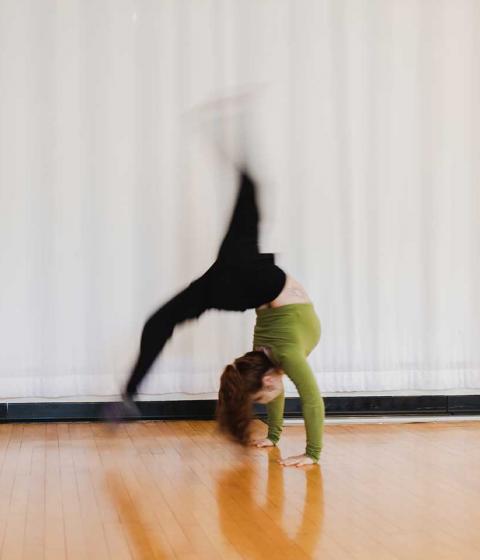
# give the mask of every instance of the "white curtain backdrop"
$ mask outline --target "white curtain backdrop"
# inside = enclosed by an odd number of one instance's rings
[[[471,0],[0,0],[0,399],[104,398],[117,395],[135,358],[143,320],[163,302],[210,266],[229,216],[236,188],[233,170],[217,156],[204,130],[227,134],[218,118],[198,106],[233,91],[255,92],[245,101],[249,158],[262,184],[262,249],[279,252],[278,263],[303,283],[314,301],[323,326],[322,340],[310,359],[323,394],[471,392],[480,389],[480,153],[480,2]],[[208,398],[215,395],[223,365],[250,348],[255,315],[253,311],[243,314],[211,313],[177,331],[141,391],[148,398]]]

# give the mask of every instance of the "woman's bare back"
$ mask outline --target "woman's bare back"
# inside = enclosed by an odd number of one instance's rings
[[[291,304],[311,303],[311,301],[302,285],[291,276],[287,275],[286,283],[282,291],[276,299],[269,303],[261,306],[259,309],[280,307]]]

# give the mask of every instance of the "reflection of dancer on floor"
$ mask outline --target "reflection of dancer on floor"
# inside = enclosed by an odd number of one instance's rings
[[[307,468],[295,479],[294,492],[296,500],[292,502],[284,477],[284,471],[278,468],[275,461],[269,460],[265,481],[265,471],[257,462],[223,470],[215,477],[216,497],[219,525],[225,540],[240,553],[252,560],[262,560],[273,557],[298,559],[331,558],[332,549],[338,553],[337,558],[343,558],[342,549],[330,541],[324,541],[323,527],[325,511],[322,472],[321,468]],[[265,522],[266,517],[275,525],[275,537],[268,539],[258,538],[257,533]],[[278,449],[271,449],[270,459],[278,456]],[[232,508],[232,500],[237,506]],[[237,529],[242,525],[243,531]]]
[[[205,273],[153,314],[143,326],[139,356],[123,393],[122,410],[112,415],[117,417],[135,414],[136,405],[133,400],[139,386],[177,325],[189,320],[196,319],[209,309],[237,311],[257,308],[256,345],[263,347],[236,360],[234,365],[228,366],[222,376],[219,398],[218,417],[221,426],[243,443],[248,442],[248,428],[253,401],[269,403],[269,439],[251,443],[263,446],[273,445],[278,441],[281,429],[284,401],[281,370],[285,372],[297,386],[301,398],[307,429],[308,446],[305,455],[288,459],[283,464],[310,464],[319,460],[324,411],[323,402],[315,380],[305,358],[318,342],[320,326],[311,303],[302,287],[275,265],[273,254],[260,254],[258,246],[258,230],[259,214],[256,201],[255,184],[246,171],[241,171],[239,191],[230,224],[215,262]]]

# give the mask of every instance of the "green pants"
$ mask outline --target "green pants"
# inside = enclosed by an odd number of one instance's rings
[[[257,318],[254,335],[254,348],[262,346],[269,348],[275,362],[295,384],[300,397],[305,424],[307,437],[306,454],[318,463],[322,446],[323,427],[325,412],[323,399],[312,371],[306,359],[318,343],[321,331],[320,323],[312,304],[290,304],[280,307],[257,310]],[[285,397],[283,393],[267,404],[268,422],[268,438],[276,444],[280,438],[283,422]]]

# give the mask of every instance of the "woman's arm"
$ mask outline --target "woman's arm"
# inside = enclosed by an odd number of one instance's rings
[[[280,395],[266,405],[267,410],[268,428],[268,433],[267,438],[275,444],[277,444],[280,438],[282,432],[284,411],[285,395],[283,391]]]
[[[322,447],[323,433],[323,426],[325,414],[324,402],[319,390],[316,380],[310,367],[306,359],[296,347],[289,350],[285,350],[278,356],[283,370],[294,383],[298,391],[300,397],[305,425],[307,442],[305,454],[317,463],[319,459]]]
[[[285,402],[285,395],[283,390],[280,395],[271,401],[266,405],[267,413],[268,433],[267,438],[276,445],[280,438],[283,427],[284,408]],[[277,363],[270,348],[266,346],[255,346],[253,350],[264,352],[274,365]]]

